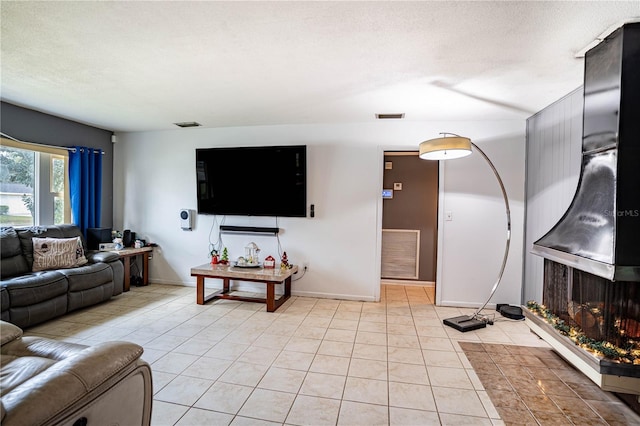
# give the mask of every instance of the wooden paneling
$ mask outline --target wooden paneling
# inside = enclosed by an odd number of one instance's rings
[[[558,222],[569,206],[576,191],[581,165],[583,98],[583,89],[579,88],[531,117],[527,121],[526,191],[525,245],[524,250],[524,280],[523,302],[530,300],[542,301],[543,258],[530,253],[533,243],[544,235]]]
[[[419,262],[420,230],[402,230],[382,229],[382,255],[381,278],[411,279],[418,279],[419,275]]]

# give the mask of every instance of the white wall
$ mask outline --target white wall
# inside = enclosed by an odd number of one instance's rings
[[[197,215],[193,232],[181,231],[178,213],[181,208],[196,208],[195,147],[307,144],[308,204],[315,204],[316,218],[280,218],[278,224],[283,230],[279,238],[291,261],[297,264],[309,262],[308,273],[293,285],[293,294],[373,301],[379,298],[381,203],[383,152],[387,149],[416,149],[419,141],[438,136],[439,131],[450,131],[469,136],[492,156],[505,179],[513,207],[515,241],[507,273],[511,288],[502,290],[500,302],[519,303],[521,287],[522,208],[524,169],[524,121],[462,122],[406,122],[323,125],[265,126],[237,128],[189,129],[156,132],[122,133],[117,135],[114,187],[114,227],[134,231],[159,245],[150,264],[151,282],[194,285],[196,279],[190,278],[190,267],[208,262],[209,235],[213,222],[213,216]],[[503,213],[499,191],[488,167],[482,165],[482,159],[462,159],[460,163],[445,166],[444,202],[454,213],[454,220],[444,226],[444,249],[440,256],[443,264],[442,281],[436,285],[443,295],[442,304],[477,305],[484,301],[490,289],[497,271],[501,257],[503,234],[499,230]],[[243,254],[243,247],[252,240],[261,247],[263,256],[270,254],[277,258],[277,243],[274,237],[239,235],[224,235],[224,241],[232,259]],[[275,218],[226,217],[226,225],[275,226]],[[249,170],[240,170],[233,176],[220,176],[221,184],[241,186],[254,179]],[[261,176],[259,190],[272,190],[275,196],[286,196],[278,192],[277,183]],[[486,180],[475,175],[488,172]],[[470,244],[478,236],[482,242]]]

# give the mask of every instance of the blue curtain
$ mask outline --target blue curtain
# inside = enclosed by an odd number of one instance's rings
[[[69,171],[70,191],[72,218],[73,223],[79,227],[86,238],[86,229],[91,228],[100,227],[101,217],[101,197],[102,175],[102,150],[85,147],[76,146],[69,152]]]

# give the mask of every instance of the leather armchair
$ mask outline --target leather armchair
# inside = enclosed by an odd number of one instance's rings
[[[22,329],[0,320],[0,335],[1,345],[0,422],[3,426],[20,425],[88,425],[110,424],[131,425],[149,425],[151,418],[152,396],[152,380],[150,366],[140,358],[143,349],[136,344],[124,342],[107,342],[90,347],[37,337],[22,337]]]

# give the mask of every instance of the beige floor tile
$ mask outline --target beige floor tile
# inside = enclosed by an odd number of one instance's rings
[[[265,365],[269,366],[274,362],[280,353],[280,350],[260,347],[251,346],[243,352],[240,358],[241,361],[244,362],[261,365]]]
[[[181,375],[212,380],[216,380],[231,366],[233,362],[228,360],[215,359],[206,357],[200,357],[182,372]]]
[[[477,426],[489,426],[502,424],[499,422],[494,422],[487,418],[459,415],[454,414],[440,413],[441,424],[444,426],[457,426],[462,425]]]
[[[340,375],[346,376],[349,369],[350,358],[333,356],[327,355],[317,354],[309,369],[310,372]]]
[[[233,419],[233,415],[218,412],[195,408],[190,408],[187,412],[176,424],[176,426],[210,425],[221,425],[219,426],[229,425]]]
[[[455,351],[424,350],[423,351],[424,362],[428,366],[445,367],[458,368],[463,368],[463,364],[460,359],[458,355]]]
[[[323,340],[317,339],[313,339],[301,337],[293,336],[287,344],[284,349],[288,351],[300,352],[307,353],[316,353],[319,347]]]
[[[355,342],[359,344],[365,344],[385,346],[387,345],[387,333],[378,333],[362,331],[357,331],[356,338]]]
[[[309,368],[314,358],[314,354],[304,353],[300,352],[286,351],[282,351],[276,359],[273,365],[277,367],[296,370],[307,371]]]
[[[431,385],[435,386],[462,389],[468,389],[470,390],[474,389],[473,385],[467,375],[465,370],[461,368],[437,367],[427,367],[428,374]]]
[[[255,388],[244,386],[220,382],[216,382],[202,395],[194,405],[196,407],[225,413],[236,414],[240,409]]]
[[[395,347],[399,347],[419,349],[421,348],[418,338],[415,334],[411,335],[395,334],[389,334],[387,338],[388,340],[388,346]]]
[[[373,322],[360,320],[358,327],[358,331],[372,332],[377,333],[387,333],[387,326],[385,322]]]
[[[270,367],[261,365],[245,363],[240,361],[237,361],[227,369],[218,380],[229,383],[247,386],[256,386],[260,381],[268,369]]]
[[[323,355],[328,355],[344,357],[351,357],[354,349],[354,344],[347,342],[340,342],[323,340],[318,349],[317,353]]]
[[[160,334],[148,332],[143,330],[136,330],[122,337],[122,340],[130,342],[135,343],[142,346],[160,336]]]
[[[434,396],[437,409],[440,413],[458,414],[468,416],[482,417],[487,418],[487,414],[482,403],[474,390],[458,389],[439,387],[434,386],[432,389]]]
[[[183,323],[166,332],[167,335],[186,337],[190,338],[194,336],[205,328],[204,326],[198,326],[190,324],[185,324]]]
[[[390,325],[392,324],[410,326],[414,326],[413,320],[410,309],[407,305],[407,307],[387,307],[387,324],[389,329]]]
[[[324,337],[324,341],[333,341],[351,343],[355,342],[356,330],[328,329]]]
[[[370,359],[374,360],[385,361],[388,359],[387,351],[388,351],[386,346],[364,344],[360,344],[356,343],[353,348],[353,358]]]
[[[388,350],[388,358],[389,362],[407,363],[411,364],[424,365],[424,361],[422,352],[420,349],[389,347]]]
[[[402,363],[388,362],[388,377],[389,381],[418,384],[429,385],[429,381],[426,368],[424,365],[406,364]]]
[[[170,352],[152,363],[152,370],[168,373],[179,374],[183,371],[199,358],[199,356]]]
[[[322,340],[327,332],[327,328],[321,327],[300,326],[296,331],[292,337],[306,337],[306,338]]]
[[[189,410],[189,406],[180,405],[157,400],[153,400],[151,426],[172,426]]]
[[[199,379],[191,377],[182,376],[178,376],[168,384],[159,392],[155,395],[155,399],[167,402],[178,404],[191,406],[200,398],[213,383],[211,380]]]
[[[251,345],[256,340],[263,334],[263,330],[238,330],[236,329],[222,340],[224,342],[234,343],[238,344]]]
[[[452,341],[446,337],[438,337],[421,335],[420,334],[419,338],[422,349],[426,350],[435,351],[455,351],[454,345],[450,342]],[[446,333],[442,332],[446,336]]]
[[[387,362],[385,361],[370,360],[353,358],[349,366],[348,372],[348,376],[386,381],[388,377],[387,366]]]
[[[174,352],[201,356],[207,353],[217,342],[209,342],[209,341],[192,338],[187,340],[173,350]]]
[[[166,373],[158,371],[152,371],[153,385],[153,390],[154,394],[158,393],[165,386],[173,380],[178,374]]]
[[[302,321],[301,327],[317,327],[328,328],[331,321],[331,317],[323,316],[308,316]]]
[[[286,425],[311,426],[332,426],[336,425],[337,420],[340,408],[340,401],[338,400],[302,395],[298,395],[296,398],[286,419]]]
[[[309,372],[305,378],[298,394],[321,397],[327,398],[342,399],[346,378],[345,376],[330,375],[321,373],[313,373]]]
[[[434,411],[425,411],[394,407],[389,407],[390,422],[388,423],[392,426],[435,426],[440,424],[438,413]]]
[[[340,301],[339,305],[337,309],[338,312],[344,311],[349,312],[361,312],[364,304],[364,302],[352,301]]]
[[[355,320],[333,319],[328,327],[334,329],[353,330],[357,330],[358,328],[358,322],[359,321]]]
[[[274,391],[263,389],[255,389],[251,395],[247,400],[241,409],[238,414],[242,416],[277,422],[284,422],[287,416],[295,398],[295,394]]]
[[[261,334],[252,344],[252,346],[257,347],[261,347],[265,348],[282,350],[286,345],[290,339],[290,336],[281,336],[269,334]]]
[[[365,309],[364,309],[360,317],[360,321],[363,322],[370,322],[381,323],[386,324],[386,310],[382,313],[375,312],[371,312]]]
[[[204,356],[234,361],[239,358],[241,354],[249,348],[249,345],[221,341],[214,346],[208,352],[204,354]]]
[[[374,404],[387,405],[389,400],[388,393],[388,385],[387,381],[367,379],[354,377],[347,377],[343,398],[344,400]]]
[[[387,406],[347,401],[343,401],[341,405],[337,425],[342,426],[367,425],[368,426],[385,426],[389,424],[389,410]]]
[[[297,393],[301,386],[307,372],[275,367],[271,367],[266,373],[258,385],[259,388],[291,393]]]
[[[359,321],[360,317],[360,312],[356,311],[350,311],[342,310],[338,309],[335,313],[333,317],[334,320],[342,320],[355,321]]]
[[[389,323],[387,326],[387,331],[391,336],[391,334],[396,335],[403,335],[416,336],[417,334],[414,324],[411,322],[407,324],[395,323]]]
[[[283,324],[277,321],[276,321],[267,328],[263,333],[284,336],[293,336],[293,335],[298,327],[298,325],[294,324]]]
[[[432,411],[436,411],[436,408],[434,398],[430,386],[405,383],[389,382],[389,405],[396,407]]]

